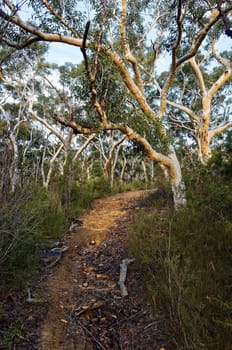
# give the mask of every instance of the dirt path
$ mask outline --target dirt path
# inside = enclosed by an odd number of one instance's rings
[[[141,303],[139,284],[135,281],[139,277],[131,266],[127,279],[129,296],[122,299],[118,284],[120,264],[122,259],[126,258],[124,249],[126,236],[132,215],[140,199],[147,195],[147,191],[138,191],[120,194],[104,199],[97,200],[92,210],[81,218],[82,224],[66,237],[65,245],[69,248],[56,267],[52,269],[48,278],[43,283],[44,297],[48,300],[46,316],[42,323],[40,340],[35,349],[42,350],[76,350],[113,349],[117,350],[138,349],[155,350],[162,348],[162,338],[158,329],[158,322],[151,313],[149,309],[145,310]]]

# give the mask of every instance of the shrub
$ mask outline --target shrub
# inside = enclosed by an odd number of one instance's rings
[[[1,233],[0,240],[0,268],[1,281],[0,294],[13,289],[23,289],[33,275],[39,259],[39,246],[41,242],[48,242],[56,240],[60,236],[64,229],[66,222],[58,197],[50,193],[39,186],[32,186],[20,192],[18,192],[8,198],[7,202],[2,203],[0,222],[0,229]]]
[[[229,350],[231,346],[231,311],[232,307],[231,294],[231,250],[232,214],[231,210],[232,200],[231,192],[232,188],[228,175],[229,163],[216,166],[213,160],[208,167],[197,167],[194,172],[187,173],[186,182],[188,186],[188,208],[175,213],[170,209],[165,216],[158,208],[142,211],[135,217],[128,244],[130,255],[136,258],[137,266],[145,280],[147,293],[146,297],[155,302],[156,310],[162,311],[165,316],[165,323],[170,349],[206,349]]]

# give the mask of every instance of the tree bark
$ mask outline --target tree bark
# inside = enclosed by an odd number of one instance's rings
[[[171,161],[171,167],[167,169],[167,176],[169,177],[169,181],[171,184],[174,206],[176,210],[178,210],[185,207],[186,205],[186,192],[184,180],[183,180],[181,167],[175,151],[174,147],[171,146],[170,149],[169,157]]]

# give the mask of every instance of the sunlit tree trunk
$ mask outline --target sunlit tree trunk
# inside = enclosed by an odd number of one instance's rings
[[[202,95],[202,115],[199,117],[195,116],[196,119],[198,119],[197,128],[195,132],[199,160],[206,165],[211,157],[211,153],[210,144],[214,137],[221,134],[226,130],[232,127],[232,122],[226,122],[211,128],[210,131],[210,125],[212,117],[212,100],[215,95],[222,86],[231,78],[232,74],[232,65],[231,61],[223,57],[217,52],[215,42],[214,40],[212,43],[212,52],[217,61],[225,67],[225,71],[221,75],[207,90],[204,76],[201,70],[200,66],[197,62],[195,57],[192,57],[189,61],[198,79],[198,80]]]
[[[45,175],[44,166],[46,150],[46,147],[43,153],[41,165],[41,170],[43,186],[44,188],[48,189],[49,184],[51,180],[52,173],[54,168],[55,162],[57,159],[60,153],[64,146],[62,143],[49,161],[48,160],[49,165],[48,172],[47,170],[47,175]],[[63,166],[62,167],[63,169]]]

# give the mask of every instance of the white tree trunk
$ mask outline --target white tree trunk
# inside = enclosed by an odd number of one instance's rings
[[[13,152],[12,161],[10,172],[11,182],[11,192],[14,193],[15,191],[18,179],[18,160],[19,156],[18,151],[18,147],[17,142],[13,133],[10,133],[9,138],[10,142],[12,147],[11,147]]]
[[[146,183],[148,182],[148,178],[146,166],[145,161],[142,161],[142,166],[144,174],[144,178]]]
[[[122,181],[124,176],[126,166],[127,164],[127,160],[124,154],[122,156],[123,158],[120,163],[121,163],[122,169],[121,167],[120,178]]]
[[[173,147],[170,147],[171,154],[170,152],[169,157],[171,160],[172,158],[172,167],[171,171],[169,171],[170,180],[172,189],[174,205],[177,210],[186,206],[186,193],[185,186],[182,175],[180,164],[177,158],[176,153]]]

